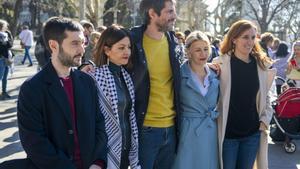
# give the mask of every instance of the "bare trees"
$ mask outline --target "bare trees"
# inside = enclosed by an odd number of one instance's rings
[[[185,24],[191,30],[204,30],[205,28],[205,23],[208,13],[207,9],[208,5],[205,4],[203,0],[178,0],[177,7],[177,11],[178,15],[177,22],[180,24]]]
[[[100,17],[99,16],[99,3],[102,1],[100,0],[86,0],[86,4],[87,12],[86,11],[85,15],[96,28],[98,25],[98,21]]]
[[[280,38],[284,39],[288,38],[293,41],[300,37],[300,32],[300,1],[293,1],[295,2],[290,5],[278,15],[275,18],[274,16],[273,25],[273,30],[276,31],[284,33],[288,33],[288,37],[282,37]]]
[[[273,20],[275,16],[281,14],[279,13],[288,7],[288,6],[293,4],[296,1],[292,0],[247,0],[247,4],[250,6],[249,11],[254,15],[253,19],[255,19],[259,24],[261,28],[262,33],[263,32],[267,31],[270,24]]]
[[[240,0],[218,0],[218,4],[214,10],[210,13],[210,16],[212,16],[213,20],[210,20],[210,22],[213,26],[214,28],[214,32],[217,34],[224,34],[224,30],[229,26],[235,21],[241,18],[242,13],[241,8],[242,10],[242,4]]]

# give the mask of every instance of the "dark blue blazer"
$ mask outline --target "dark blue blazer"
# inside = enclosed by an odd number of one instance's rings
[[[71,110],[67,96],[56,72],[51,62],[49,62],[44,69],[28,80],[23,83],[20,90],[17,111],[20,138],[22,145],[30,160],[40,169],[76,169],[73,162],[74,148],[74,132],[72,127]],[[84,167],[86,169],[97,160],[104,160],[106,164],[107,152],[107,137],[105,131],[104,117],[100,114],[97,91],[94,80],[88,75],[77,70],[71,70],[71,76],[73,84],[75,109],[77,114],[77,131],[80,148],[80,152]]]

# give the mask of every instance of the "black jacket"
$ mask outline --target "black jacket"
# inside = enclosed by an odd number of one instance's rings
[[[150,90],[150,80],[145,53],[143,47],[143,35],[146,28],[146,24],[141,26],[135,27],[130,30],[131,38],[133,42],[132,67],[128,70],[131,74],[135,88],[136,99],[135,110],[138,125],[139,131],[143,125],[144,120],[147,110],[149,98]],[[166,35],[169,45],[169,54],[171,67],[173,76],[174,96],[174,103],[175,107],[176,117],[178,116],[180,110],[179,105],[180,107],[179,89],[180,91],[180,60],[182,60],[183,54],[182,48],[180,46],[177,42],[174,32],[168,32],[164,35]]]
[[[20,90],[17,109],[18,124],[21,143],[29,159],[40,169],[76,169],[72,161],[74,153],[74,134],[72,124],[71,110],[67,96],[56,72],[51,62],[49,62],[44,69],[30,79],[23,83]],[[88,75],[77,70],[73,70],[71,74],[74,90],[74,103],[77,116],[77,135],[80,147],[81,159],[83,163],[84,169],[86,169],[97,160],[102,160],[106,162],[107,154],[107,138],[105,130],[104,119],[99,110],[97,91],[94,80]]]
[[[40,35],[37,40],[36,45],[34,51],[35,56],[37,60],[39,66],[42,68],[50,61],[51,54],[46,47],[45,43],[44,42],[43,37],[44,36]]]
[[[13,38],[12,34],[8,31],[5,31],[6,34],[7,32],[8,37],[8,41],[0,41],[0,58],[3,57],[8,58],[8,51],[12,48],[13,44]]]

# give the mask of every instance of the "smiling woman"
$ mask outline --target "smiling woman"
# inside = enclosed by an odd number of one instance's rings
[[[243,169],[252,169],[257,155],[258,159],[256,169],[263,169],[268,168],[267,153],[267,129],[273,114],[273,110],[271,106],[269,90],[273,81],[276,71],[268,69],[272,62],[262,50],[257,41],[256,36],[256,27],[250,21],[244,20],[239,20],[231,26],[221,45],[221,52],[224,54],[214,61],[220,64],[221,71],[220,80],[220,94],[218,108],[220,115],[218,122],[219,130],[219,147],[221,163],[221,168],[228,169],[236,168]]]

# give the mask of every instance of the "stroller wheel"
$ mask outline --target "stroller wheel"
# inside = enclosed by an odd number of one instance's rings
[[[285,151],[288,153],[294,153],[296,150],[296,144],[293,142],[285,142],[283,146],[284,146]]]

